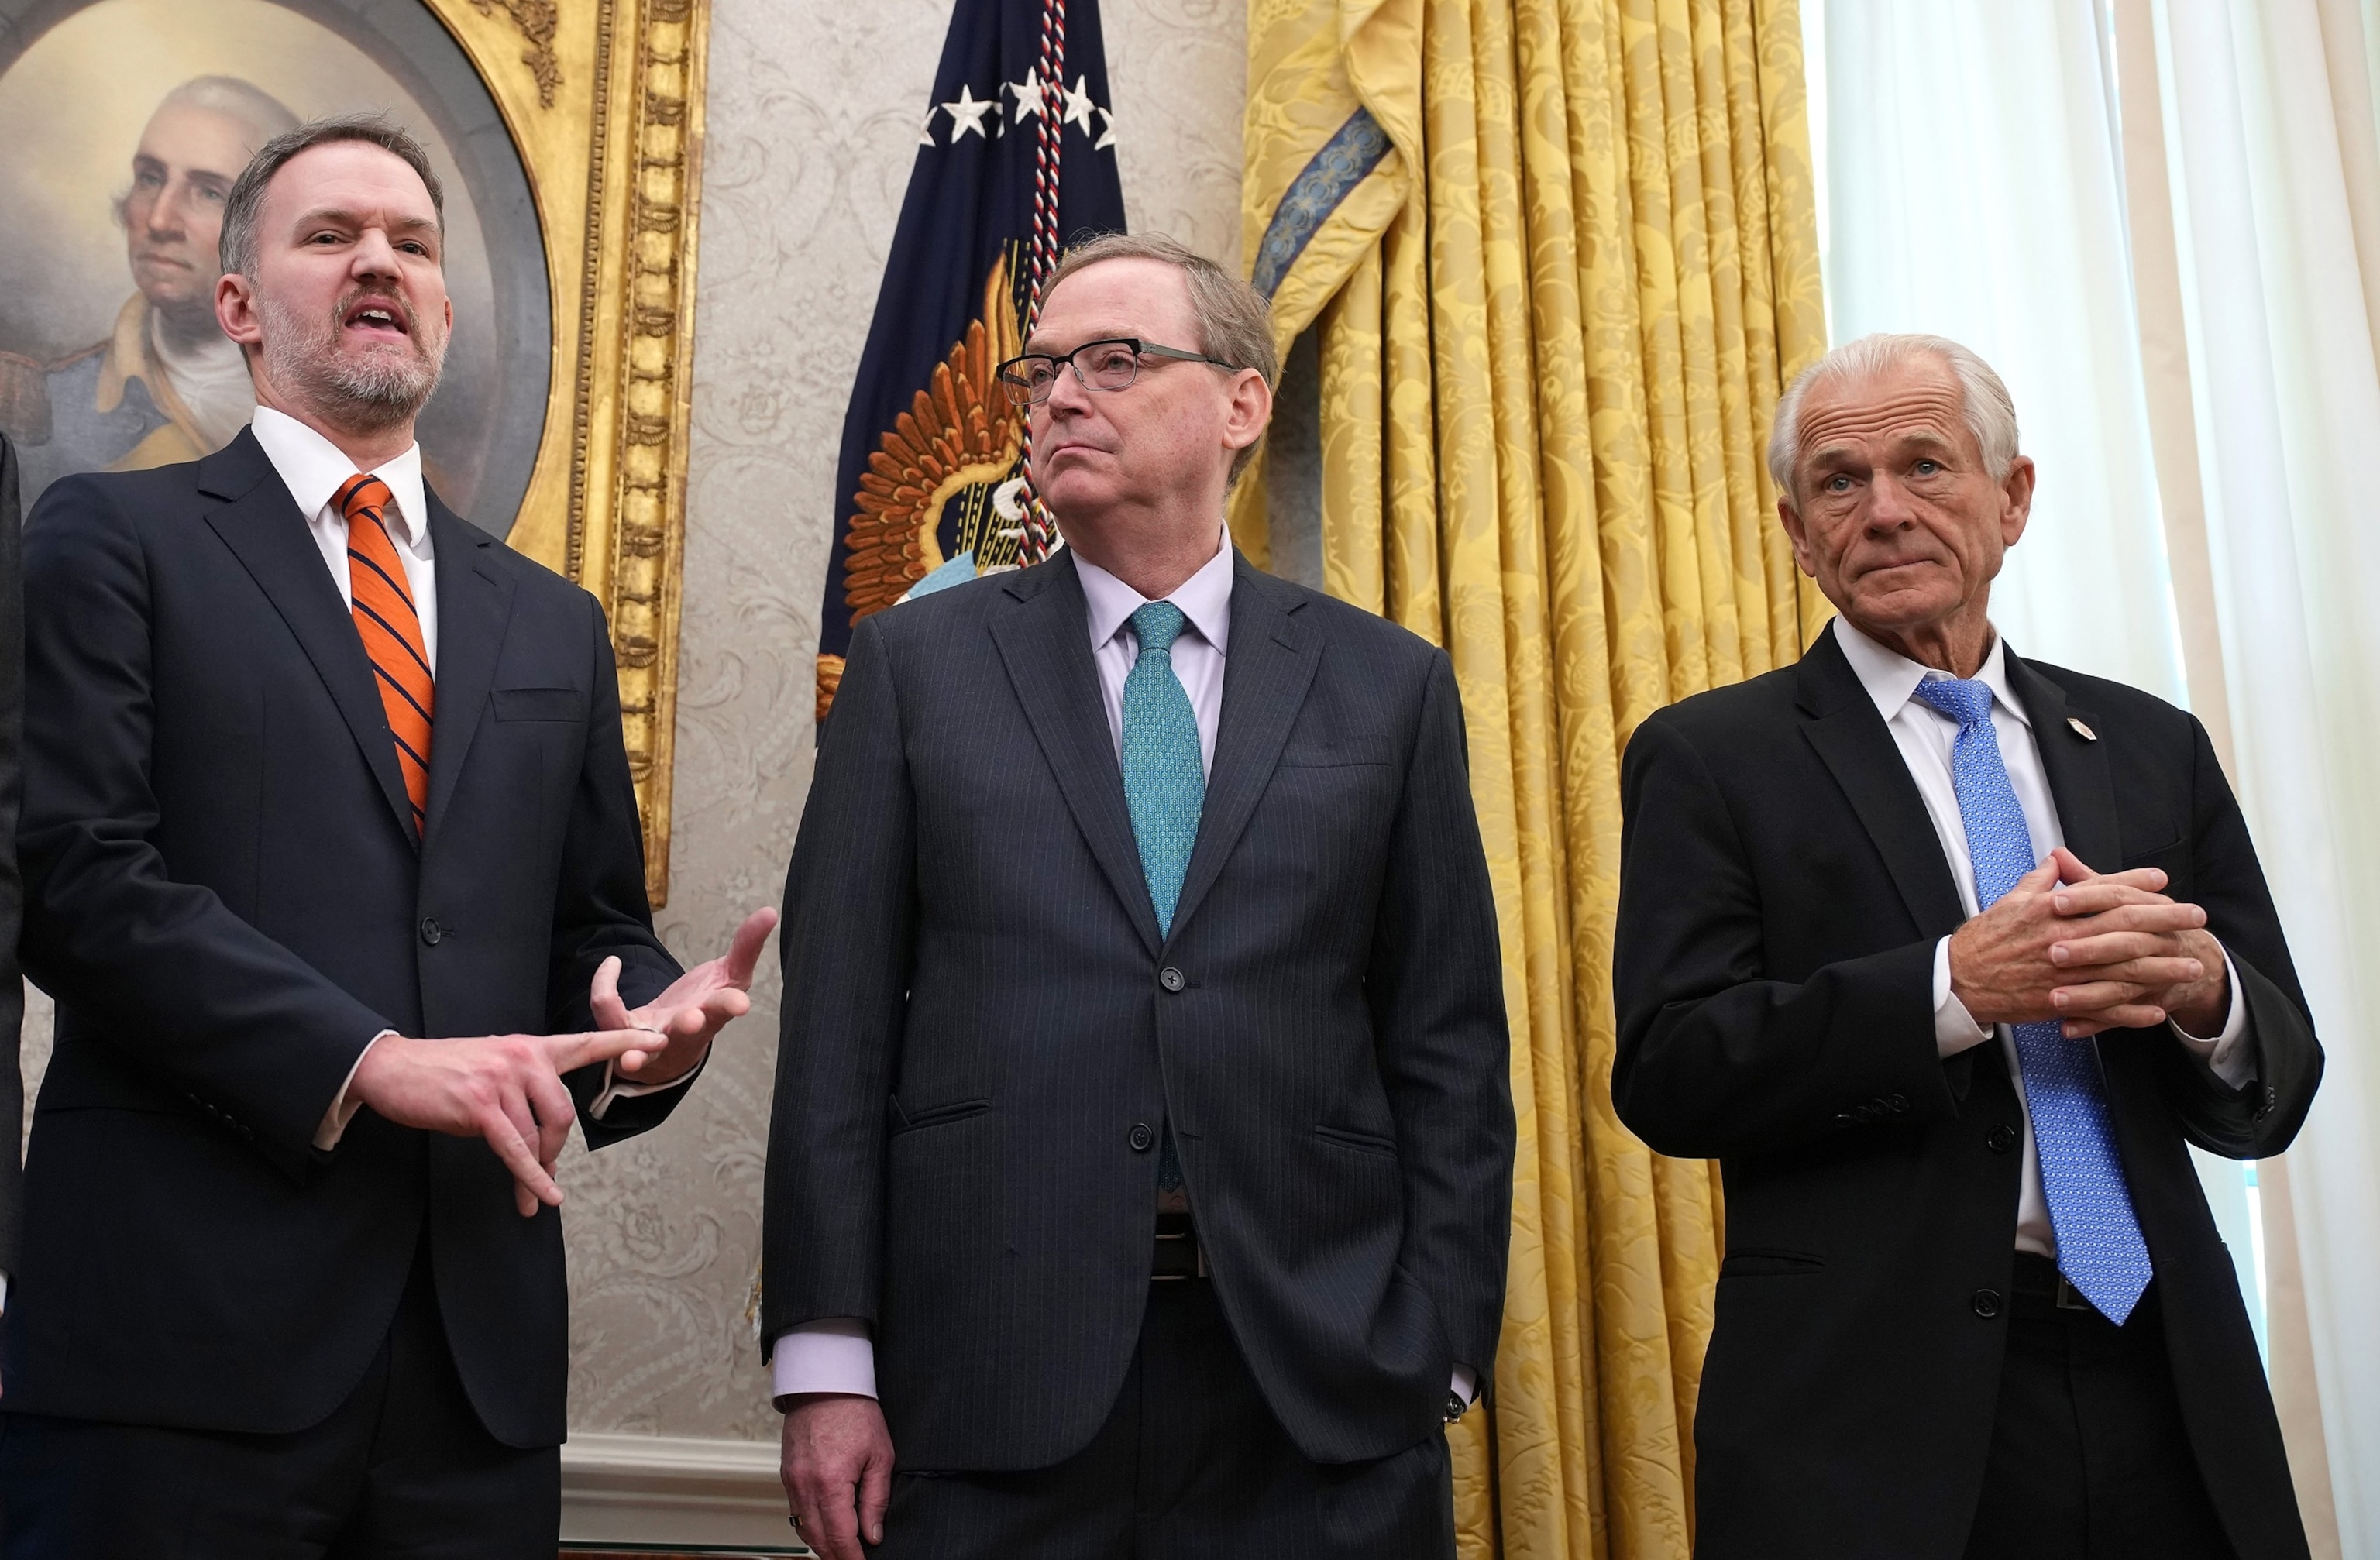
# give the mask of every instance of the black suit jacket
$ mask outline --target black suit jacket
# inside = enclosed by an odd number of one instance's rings
[[[1663,709],[1640,727],[1625,755],[1622,885],[1615,958],[1620,1034],[1613,1089],[1621,1117],[1659,1153],[1723,1160],[1728,1241],[1695,1425],[1699,1553],[1709,1556],[1954,1557],[1962,1553],[1983,1476],[2007,1326],[2006,1309],[1977,1299],[2008,1291],[2021,1176],[2018,1099],[1996,1042],[1940,1060],[1933,1033],[1933,950],[1963,917],[1946,855],[1893,739],[1829,631],[1798,665]],[[2241,814],[2196,720],[2144,693],[2010,655],[2008,678],[2027,710],[2069,848],[2095,869],[2162,867],[2175,898],[2202,904],[2236,965],[2260,1064],[2252,1088],[2231,1091],[2161,1028],[2098,1038],[2119,1147],[2156,1274],[2177,1388],[2209,1492],[2241,1560],[2305,1554],[2276,1417],[2230,1263],[2184,1145],[2245,1159],[2279,1153],[2305,1117],[2322,1057]]]
[[[19,473],[16,453],[4,433],[0,435],[0,1131],[20,1131],[24,1112],[20,1050],[23,993],[17,951],[24,901],[15,847],[15,827],[22,795],[23,600],[20,572]],[[0,1275],[12,1275],[18,1270],[21,1219],[21,1159],[13,1143],[0,1155]]]
[[[517,1215],[508,1173],[483,1143],[404,1130],[362,1110],[329,1155],[310,1146],[327,1107],[376,1033],[455,1036],[582,1029],[595,965],[617,953],[631,1005],[654,996],[677,972],[649,925],[640,844],[605,622],[595,600],[430,501],[439,605],[438,693],[426,835],[418,846],[372,671],[306,522],[251,433],[201,462],[132,474],[63,478],[45,492],[28,525],[28,787],[18,840],[27,879],[26,967],[59,1004],[56,1049],[38,1101],[27,1167],[24,1256],[0,1330],[0,1373],[13,1410],[248,1433],[298,1431],[339,1405],[383,1338],[425,1227],[446,1329],[465,1386],[491,1432],[517,1447],[556,1444],[565,1430],[566,1297],[557,1215]],[[598,1145],[658,1121],[680,1091],[618,1102],[600,1122],[584,1115],[601,1070],[571,1076],[589,1141]]]
[[[1088,642],[1084,593],[1070,552],[1042,566],[960,587],[863,620],[827,727],[785,896],[785,998],[768,1178],[763,1337],[813,1318],[856,1316],[874,1324],[880,1397],[904,1468],[999,1469],[1052,1465],[1091,1439],[1123,1383],[1150,1283],[1159,1124],[1170,1118],[1222,1308],[1269,1404],[1307,1456],[1332,1463],[1391,1454],[1435,1432],[1456,1361],[1489,1379],[1500,1321],[1514,1136],[1494,908],[1465,774],[1461,707],[1447,658],[1399,627],[1236,563],[1220,730],[1200,827],[1170,937],[1161,937],[1144,880]]]

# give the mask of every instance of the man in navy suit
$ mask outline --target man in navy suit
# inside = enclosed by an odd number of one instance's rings
[[[1501,1312],[1514,1134],[1494,908],[1466,776],[1461,707],[1448,657],[1392,623],[1250,568],[1224,532],[1224,498],[1269,417],[1273,350],[1264,302],[1237,278],[1167,240],[1116,236],[1077,249],[1054,274],[1026,350],[1000,373],[1030,420],[1037,482],[1068,543],[1058,557],[862,618],[827,728],[787,887],[786,990],[769,1167],[763,1326],[785,1416],[784,1474],[797,1525],[823,1555],[859,1560],[863,1538],[899,1560],[1140,1555],[1449,1560],[1454,1542],[1444,1427],[1491,1377]]]
[[[413,420],[435,384],[449,331],[439,183],[419,144],[380,120],[307,125],[266,143],[225,203],[218,318],[248,357],[259,406],[250,429],[198,463],[54,483],[30,520],[25,965],[58,1000],[57,1046],[39,1099],[25,1176],[26,1229],[0,1336],[7,1409],[0,1461],[7,1557],[439,1555],[551,1560],[557,1530],[568,1312],[552,1165],[575,1119],[598,1147],[661,1122],[744,995],[771,912],[747,921],[729,956],[684,973],[653,934],[607,626],[597,602],[447,510],[424,484]]]

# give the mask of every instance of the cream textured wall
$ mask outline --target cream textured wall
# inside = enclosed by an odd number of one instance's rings
[[[917,144],[916,136],[951,10],[947,0],[714,0],[700,255],[671,901],[660,917],[667,942],[688,961],[718,952],[745,912],[777,900],[811,770],[814,649],[842,417]],[[771,1440],[776,1434],[752,1324],[776,1004],[772,942],[753,1014],[731,1029],[692,1096],[662,1130],[567,1166],[565,1215],[574,1292],[572,1424],[576,1432]],[[1135,230],[1161,229],[1236,265],[1245,13],[1236,0],[1109,0],[1102,6],[1127,218]]]

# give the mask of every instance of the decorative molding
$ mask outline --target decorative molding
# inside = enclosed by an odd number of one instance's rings
[[[787,1521],[785,1498],[779,1476],[779,1447],[771,1443],[616,1434],[574,1434],[562,1449],[563,1544],[645,1544],[660,1550],[731,1548],[739,1553],[802,1557],[812,1553],[795,1541]]]
[[[648,892],[656,909],[666,902],[692,350],[693,295],[710,0],[423,0],[464,45],[497,103],[529,176],[546,241],[555,350],[544,438],[529,490],[508,538],[512,546],[583,585],[605,605],[618,669],[624,735],[646,842]]]
[[[553,43],[559,18],[555,0],[472,0],[481,16],[491,16],[499,6],[508,16],[530,47],[521,57],[538,85],[540,107],[552,109],[560,82],[560,66]]]

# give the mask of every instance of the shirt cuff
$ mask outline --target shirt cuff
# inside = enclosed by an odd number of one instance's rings
[[[1470,1368],[1460,1364],[1452,1366],[1451,1387],[1455,1396],[1466,1404],[1475,1403],[1477,1396],[1475,1373]]]
[[[360,1052],[325,1113],[311,1142],[316,1150],[325,1153],[334,1150],[354,1116],[360,1107],[360,1102],[350,1102],[347,1097],[356,1073],[363,1058],[379,1041],[395,1034],[395,1030],[384,1030],[373,1036]]]
[[[603,1119],[611,1105],[617,1099],[639,1097],[683,1087],[687,1084],[701,1069],[699,1061],[677,1077],[662,1082],[643,1082],[616,1077],[616,1061],[606,1061],[603,1087],[589,1108],[588,1114],[595,1119]]]
[[[1935,1032],[1938,1056],[1945,1060],[1990,1038],[1991,1031],[1978,1023],[1953,992],[1950,969],[1950,937],[1944,937],[1937,944],[1935,956],[1933,984]]]
[[[2246,1004],[2241,1000],[2238,972],[2227,949],[2224,952],[2227,974],[2227,1017],[2216,1035],[2208,1039],[2193,1035],[2171,1020],[2168,1025],[2180,1044],[2208,1066],[2217,1078],[2234,1090],[2244,1087],[2254,1075],[2255,1054],[2247,1043]]]
[[[872,1347],[868,1323],[855,1317],[825,1318],[797,1325],[779,1335],[771,1359],[772,1396],[778,1401],[794,1395],[830,1393],[876,1397],[877,1392]]]

